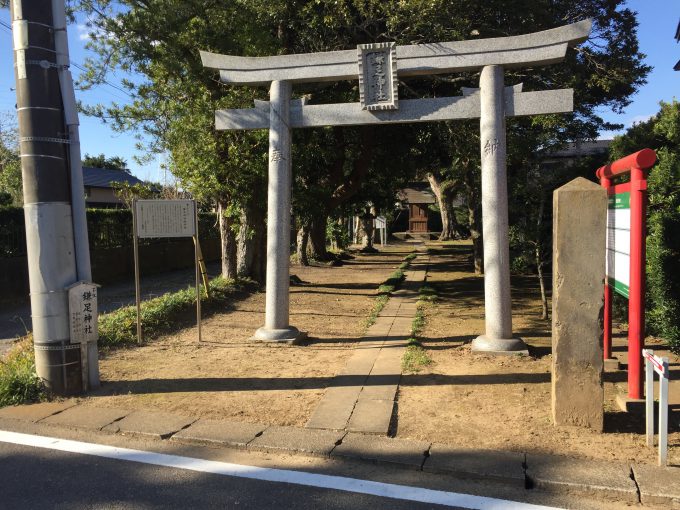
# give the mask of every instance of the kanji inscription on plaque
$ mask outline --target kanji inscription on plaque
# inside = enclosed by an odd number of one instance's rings
[[[68,288],[70,337],[72,344],[96,341],[98,338],[98,320],[97,285],[89,282],[78,282]]]
[[[358,54],[360,101],[363,110],[389,110],[398,108],[397,66],[396,53],[396,45],[392,43],[377,43],[373,44],[358,45]]]

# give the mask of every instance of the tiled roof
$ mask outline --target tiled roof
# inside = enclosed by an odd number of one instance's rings
[[[411,183],[408,187],[398,191],[399,199],[410,204],[431,204],[436,202],[436,199],[428,183]]]
[[[89,167],[83,167],[83,182],[85,187],[111,188],[113,182],[126,182],[132,185],[142,183],[142,181],[134,176],[124,171]]]

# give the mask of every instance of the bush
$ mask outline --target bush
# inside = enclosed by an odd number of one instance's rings
[[[179,317],[195,308],[196,304],[196,295],[194,286],[172,293],[168,293],[156,298],[141,303],[140,311],[143,339],[153,339],[161,334],[172,330],[177,323]],[[99,345],[103,347],[112,347],[126,345],[132,345],[137,343],[136,321],[136,306],[128,306],[99,317]],[[206,310],[225,304],[235,292],[253,284],[248,281],[237,283],[218,277],[210,281],[210,298],[205,298],[203,286],[201,292],[201,304],[205,303]]]
[[[35,368],[35,359],[32,338],[30,335],[25,337],[15,345],[0,362],[0,407],[39,401],[45,398],[45,388],[41,379],[37,376]]]

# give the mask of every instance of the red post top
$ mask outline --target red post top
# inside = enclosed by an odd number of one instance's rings
[[[643,169],[649,168],[655,163],[657,159],[655,151],[648,148],[646,148],[620,159],[608,165],[600,167],[596,172],[596,176],[600,179],[605,178],[610,179],[616,176],[628,173],[633,167]]]

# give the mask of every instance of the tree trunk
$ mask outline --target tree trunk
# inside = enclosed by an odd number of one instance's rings
[[[241,215],[239,232],[237,238],[237,274],[241,277],[250,277],[262,284],[264,275],[260,268],[262,266],[261,262],[266,256],[263,246],[262,238],[267,236],[264,232],[264,213],[258,205],[249,203],[242,210]]]
[[[537,230],[535,254],[536,259],[537,271],[541,293],[542,311],[541,319],[548,320],[548,307],[543,270],[542,235],[541,229],[542,223],[542,218],[544,209],[545,198],[541,188],[540,192],[541,195],[537,221]]]
[[[319,261],[329,261],[331,258],[326,248],[326,233],[327,215],[322,215],[312,221],[309,231],[309,250],[312,258]]]
[[[377,251],[373,246],[375,229],[374,228],[374,215],[367,211],[361,218],[362,242],[362,246],[361,251],[365,253],[373,253]]]
[[[222,273],[223,278],[235,280],[237,276],[236,253],[236,237],[232,229],[232,220],[228,215],[226,211],[228,205],[225,200],[217,200],[218,211],[219,227],[221,238],[221,249]]]
[[[335,250],[344,250],[346,246],[343,237],[344,223],[345,223],[342,217],[339,217],[336,222],[336,227],[333,232],[333,239],[335,246]]]
[[[297,249],[297,258],[299,266],[309,266],[309,263],[307,253],[309,234],[309,228],[307,224],[303,223],[297,233],[297,241],[296,245]]]
[[[483,274],[484,270],[483,257],[483,244],[480,203],[479,196],[479,188],[475,178],[475,169],[467,162],[465,166],[465,171],[463,175],[468,211],[468,218],[470,231],[470,235],[473,245],[473,254],[472,258],[475,274]]]
[[[543,271],[543,267],[542,254],[539,245],[536,246],[535,254],[537,267],[537,271],[541,293],[542,313],[541,318],[546,321],[549,318],[548,313],[548,303],[546,294],[544,276]]]
[[[433,173],[428,173],[427,177],[432,190],[435,195],[440,211],[442,223],[442,231],[439,238],[440,241],[453,240],[461,237],[460,230],[455,214],[453,203],[457,194],[455,187],[449,183],[448,187],[439,174]]]

